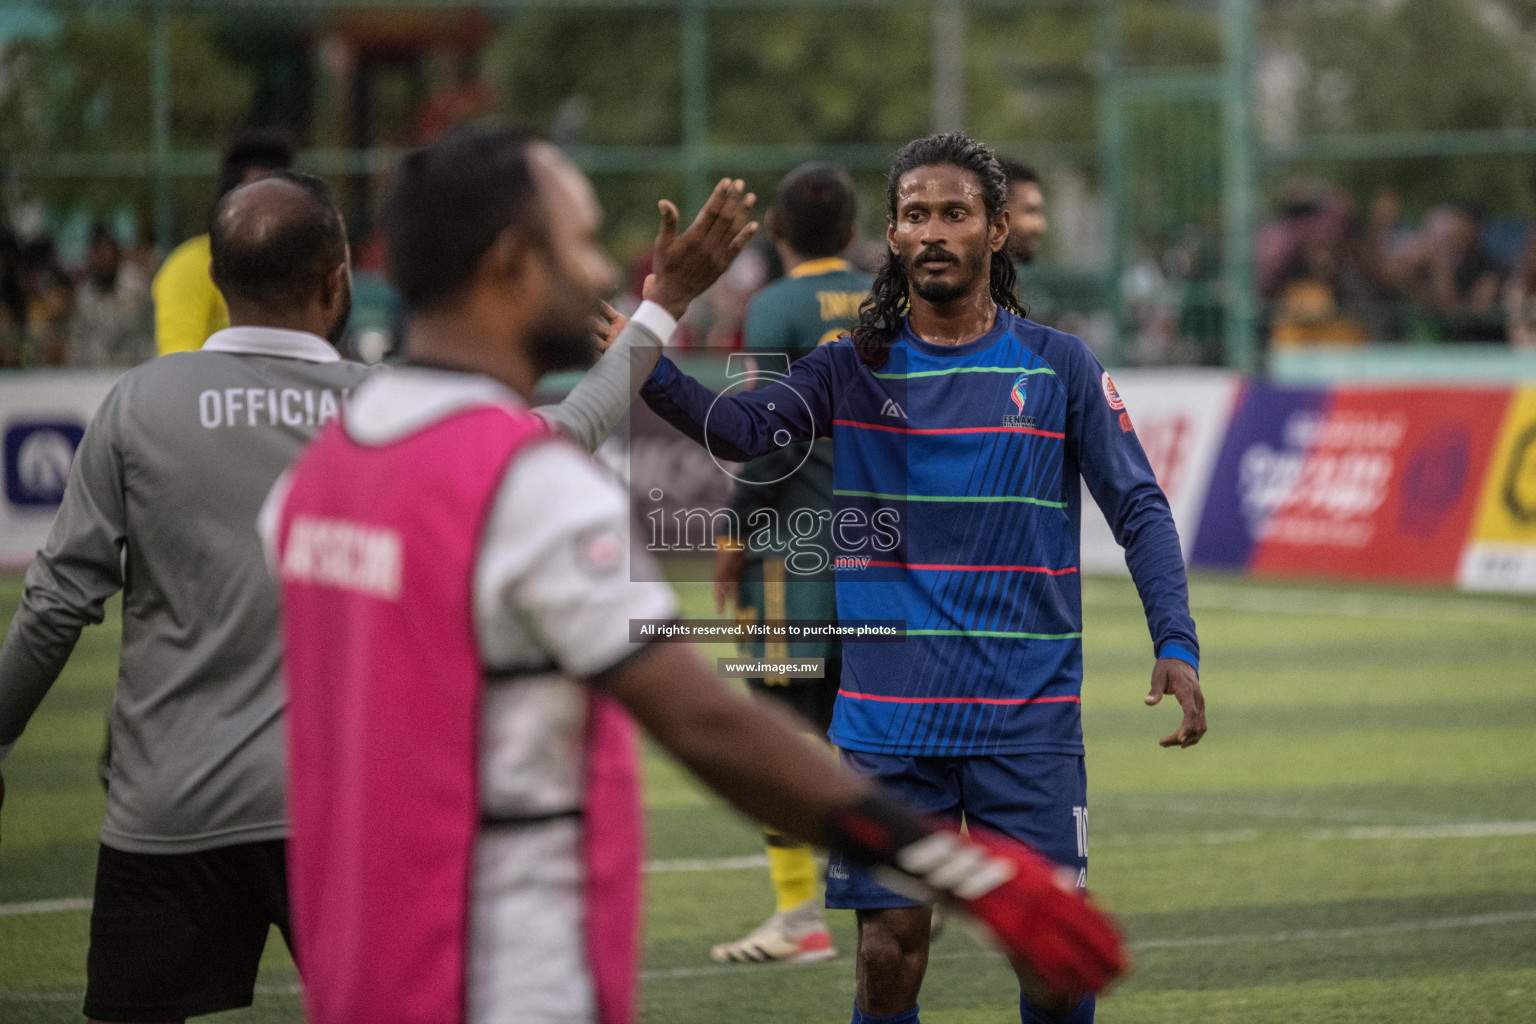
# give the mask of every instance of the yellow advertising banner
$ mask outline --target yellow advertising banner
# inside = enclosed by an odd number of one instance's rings
[[[1508,407],[1498,443],[1484,481],[1480,504],[1467,545],[1461,559],[1457,580],[1464,589],[1527,592],[1536,592],[1536,386],[1517,390]]]

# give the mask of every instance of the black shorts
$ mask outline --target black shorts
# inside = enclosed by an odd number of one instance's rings
[[[292,950],[286,885],[285,842],[280,840],[236,845],[188,854],[136,854],[100,846],[90,930],[84,1014],[100,1021],[148,1021],[169,1020],[251,1006],[258,967],[271,925],[277,925]]]
[[[755,695],[772,699],[786,706],[810,723],[821,737],[825,738],[831,724],[834,704],[839,686],[841,658],[826,658],[826,673],[823,679],[792,679],[785,683],[767,684],[761,677],[748,677],[746,681],[750,691]]]

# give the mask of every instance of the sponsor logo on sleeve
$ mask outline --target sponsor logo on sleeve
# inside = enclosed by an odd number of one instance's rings
[[[1106,400],[1111,409],[1117,411],[1124,411],[1125,405],[1108,372],[1104,371],[1101,377],[1101,387]]]

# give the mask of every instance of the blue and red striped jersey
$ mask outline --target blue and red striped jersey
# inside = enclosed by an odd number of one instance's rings
[[[1199,656],[1179,541],[1172,516],[1110,377],[1081,340],[999,309],[996,328],[969,344],[951,347],[927,344],[904,326],[882,368],[870,370],[849,340],[824,345],[796,362],[785,379],[721,399],[662,359],[641,393],[652,409],[721,458],[742,461],[790,440],[832,436],[837,450],[832,533],[838,561],[837,602],[841,621],[902,620],[907,630],[901,643],[848,643],[831,737],[841,748],[922,756],[1042,752],[1081,753],[1082,617],[1078,569],[1081,482],[1085,480],[1121,544],[1142,599],[1156,653],[1196,662]]]

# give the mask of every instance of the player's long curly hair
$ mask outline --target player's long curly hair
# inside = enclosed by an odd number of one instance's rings
[[[912,141],[900,151],[890,171],[887,184],[888,219],[893,223],[897,213],[897,190],[901,178],[912,169],[928,166],[952,165],[974,173],[981,182],[984,207],[990,223],[1007,207],[1008,184],[1006,174],[990,147],[958,133],[941,133]],[[910,305],[908,275],[899,258],[889,251],[874,280],[869,296],[859,309],[859,320],[851,333],[861,361],[874,370],[884,365]],[[1001,307],[1022,316],[1026,312],[1016,290],[1016,269],[1004,252],[990,254],[990,290],[993,300]]]

